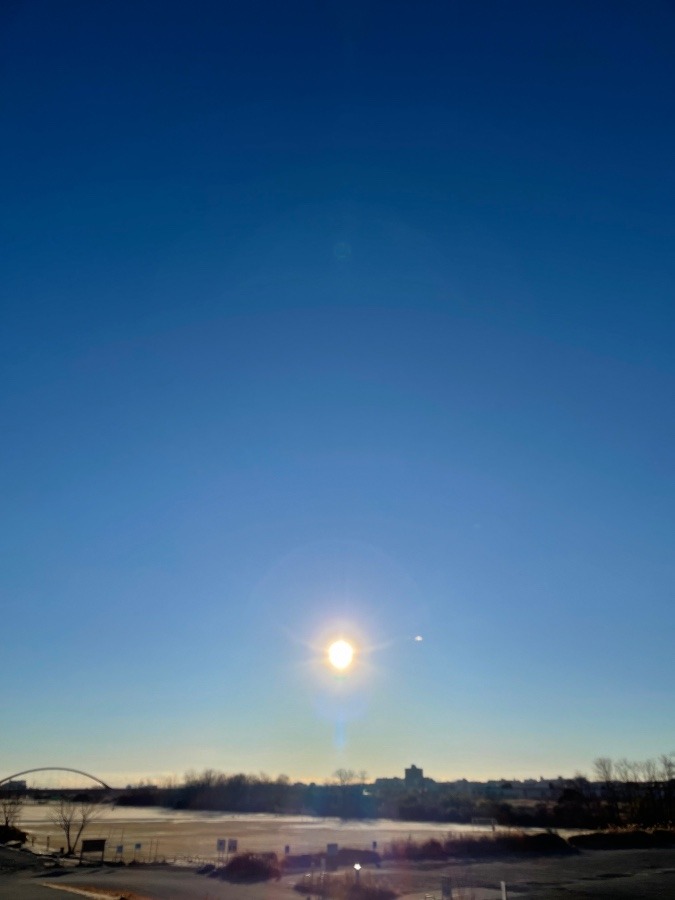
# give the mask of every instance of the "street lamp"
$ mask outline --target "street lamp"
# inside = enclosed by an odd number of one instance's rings
[[[362,868],[360,863],[356,862],[353,867],[355,871],[356,885],[358,886],[360,883],[360,872],[361,868]]]

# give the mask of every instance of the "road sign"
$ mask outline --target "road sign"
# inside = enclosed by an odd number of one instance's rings
[[[90,852],[102,852],[105,848],[106,839],[83,839],[82,842],[81,849],[83,853]]]
[[[101,861],[103,861],[105,851],[106,839],[83,839],[81,843],[80,860],[82,860],[83,853],[100,852],[101,854]]]

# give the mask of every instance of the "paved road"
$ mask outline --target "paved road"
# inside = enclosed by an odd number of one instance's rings
[[[55,877],[45,877],[44,873],[21,873],[0,879],[0,898],[15,900],[66,900],[77,895],[47,887],[47,882],[59,887],[104,888],[111,898],[124,896],[125,891],[132,890],[148,900],[294,900],[299,900],[299,896],[287,884],[265,883],[244,886],[227,884],[200,876],[188,871],[162,870],[106,870],[72,873]]]
[[[642,898],[653,900],[675,900],[675,850],[645,850],[641,851],[597,851],[566,857],[515,858],[449,865],[424,864],[419,866],[383,870],[407,900],[423,900],[426,893],[439,897],[440,877],[444,872],[450,874],[455,883],[471,886],[464,896],[476,900],[497,900],[499,880],[507,881],[510,900],[520,897],[529,900],[631,900]],[[129,889],[149,900],[300,900],[301,895],[292,890],[293,878],[251,885],[233,885],[174,868],[130,867],[119,868],[95,867],[51,874],[30,854],[10,854],[0,849],[0,900],[67,900],[68,894],[45,887],[45,883],[76,887],[93,886],[106,888],[119,898]]]

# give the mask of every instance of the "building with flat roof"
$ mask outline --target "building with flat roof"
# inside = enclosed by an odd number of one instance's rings
[[[412,763],[410,767],[405,769],[404,779],[405,787],[411,789],[420,789],[424,787],[424,781],[423,770]]]

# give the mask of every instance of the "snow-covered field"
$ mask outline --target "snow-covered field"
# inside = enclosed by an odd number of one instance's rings
[[[124,846],[124,860],[156,858],[213,859],[217,856],[217,840],[236,838],[239,850],[275,851],[281,856],[288,845],[292,854],[325,849],[327,843],[335,842],[342,846],[369,848],[376,842],[380,850],[391,841],[404,839],[423,840],[433,836],[444,837],[450,832],[489,831],[489,828],[479,828],[466,825],[403,822],[390,820],[345,821],[304,816],[277,816],[266,814],[231,814],[146,808],[112,807],[105,804],[96,819],[86,830],[85,837],[103,837],[107,839],[106,857],[113,858],[118,846]],[[34,838],[34,849],[57,849],[64,844],[62,835],[51,820],[53,809],[49,804],[31,804],[24,807],[19,825]]]

